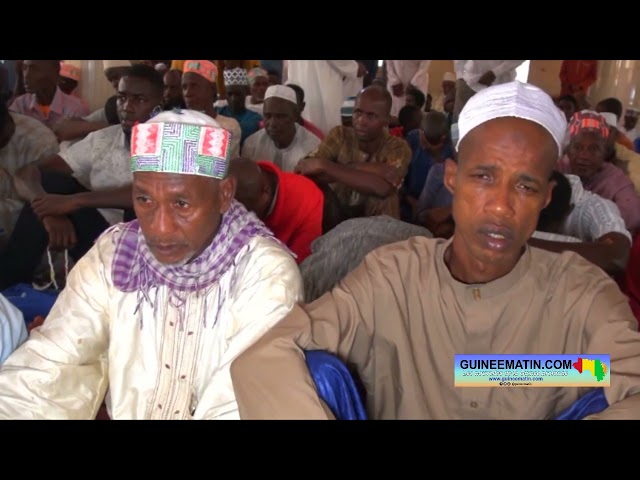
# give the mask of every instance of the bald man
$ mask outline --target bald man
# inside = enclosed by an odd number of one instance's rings
[[[230,163],[230,174],[236,178],[237,182],[235,198],[249,210],[254,212],[274,234],[279,240],[286,244],[295,255],[298,263],[302,262],[311,252],[311,243],[323,233],[324,194],[314,182],[304,176],[282,171],[273,163],[265,161],[258,162],[245,158],[237,158]]]
[[[389,135],[387,128],[389,124],[392,100],[389,92],[377,86],[369,86],[361,91],[356,98],[352,116],[352,127],[339,126],[332,129],[318,148],[298,164],[295,171],[312,178],[317,182],[330,184],[335,192],[345,214],[349,218],[378,215],[388,215],[399,220],[400,214],[398,191],[406,175],[412,151],[405,140]]]

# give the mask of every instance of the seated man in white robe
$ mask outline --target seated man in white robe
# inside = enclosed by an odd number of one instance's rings
[[[246,140],[242,149],[242,156],[256,161],[269,161],[273,163],[281,170],[285,172],[293,172],[298,162],[312,152],[320,145],[321,141],[318,137],[297,123],[298,115],[298,105],[295,90],[287,86],[281,85],[273,85],[268,88],[265,97],[263,113],[265,127],[249,136]]]
[[[229,133],[206,114],[186,110],[165,112],[134,128],[131,143],[135,221],[117,224],[105,232],[71,271],[67,283],[43,325],[33,331],[28,341],[15,351],[0,371],[0,419],[94,419],[105,397],[111,419],[238,419],[238,414],[229,371],[231,361],[283,317],[302,296],[301,276],[292,255],[255,216],[234,200],[235,178],[228,177]]]

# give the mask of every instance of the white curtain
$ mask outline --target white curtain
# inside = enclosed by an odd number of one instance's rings
[[[605,98],[612,97],[618,98],[622,103],[625,109],[628,107],[640,107],[640,96],[637,91],[640,90],[640,61],[634,60],[598,60],[598,79],[589,91],[589,99],[592,105]]]
[[[103,60],[81,60],[81,69],[82,71],[78,89],[80,95],[88,104],[92,112],[103,107],[107,99],[115,93],[113,88],[104,75]]]

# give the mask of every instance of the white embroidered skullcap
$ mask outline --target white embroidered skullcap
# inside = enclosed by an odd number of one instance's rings
[[[343,104],[341,108],[341,117],[352,117],[353,115],[353,111],[355,107],[355,102],[356,98],[357,97],[353,96],[348,98],[343,102]]]
[[[443,81],[448,81],[455,82],[456,80],[456,76],[454,73],[450,72],[447,72],[444,74]]]
[[[565,115],[554,103],[551,97],[535,85],[514,81],[489,87],[482,90],[469,99],[459,116],[458,122],[459,136],[456,148],[459,148],[460,143],[471,130],[493,119],[507,117],[514,117],[528,120],[540,125],[548,131],[555,141],[560,152],[562,152],[563,141],[567,127],[567,123]]]
[[[297,99],[295,91],[291,87],[283,85],[272,85],[267,88],[265,95],[265,100],[272,97],[283,98],[281,99],[287,100],[297,105]]]
[[[106,70],[110,68],[121,67],[129,67],[132,65],[130,60],[103,60],[103,69]]]
[[[249,85],[248,74],[246,69],[240,68],[239,67],[232,69],[223,71],[224,83],[225,86],[242,85]]]
[[[608,112],[600,112],[599,114],[605,119],[608,125],[612,127],[617,128],[617,117],[614,113]]]
[[[144,123],[172,123],[196,125],[214,127],[221,127],[219,123],[209,115],[195,110],[181,109],[177,108],[172,110],[163,111],[149,119]]]

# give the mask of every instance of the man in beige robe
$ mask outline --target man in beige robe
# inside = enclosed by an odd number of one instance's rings
[[[454,355],[459,354],[610,354],[611,386],[603,390],[609,407],[586,418],[640,418],[640,334],[626,298],[605,272],[572,252],[557,254],[526,245],[536,227],[540,211],[549,203],[552,191],[551,174],[559,155],[567,121],[548,95],[533,85],[511,82],[484,89],[470,99],[460,116],[457,164],[447,159],[444,185],[453,193],[454,236],[448,240],[416,237],[376,249],[331,291],[309,305],[297,305],[280,323],[234,361],[230,368],[241,419],[325,419],[333,416],[319,398],[305,363],[303,350],[326,349],[356,368],[367,391],[367,410],[372,419],[553,419],[592,389],[573,387],[504,388],[455,388],[454,383]]]

